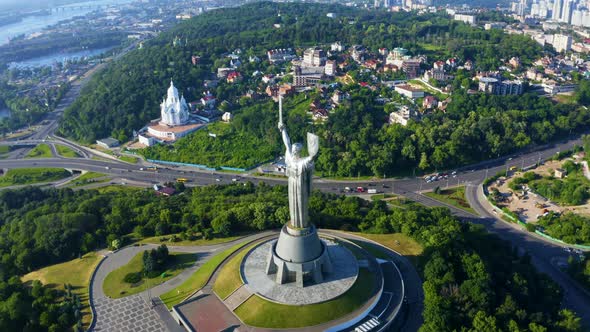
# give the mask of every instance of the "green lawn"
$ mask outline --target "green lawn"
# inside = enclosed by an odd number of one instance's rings
[[[70,184],[76,187],[98,182],[99,183],[109,181],[108,177],[107,179],[96,180],[94,179],[105,177],[106,175],[101,173],[93,172],[86,172],[75,180],[75,181],[70,182]]]
[[[247,244],[248,243],[243,242],[232,247],[212,257],[205,263],[192,275],[179,286],[160,296],[161,299],[169,309],[173,306],[183,301],[186,297],[204,286],[220,264],[234,252]]]
[[[130,186],[112,185],[109,185],[102,187],[96,189],[102,194],[111,192],[115,192],[126,191],[131,194],[137,191],[144,190],[144,188],[139,188]]]
[[[90,308],[88,304],[88,292],[90,280],[92,273],[100,261],[101,257],[94,253],[88,253],[80,259],[75,259],[67,262],[46,267],[42,269],[28,273],[21,278],[24,283],[35,280],[39,280],[45,285],[63,290],[66,283],[71,284],[73,292],[79,295],[83,305],[82,310],[82,321],[87,328],[91,320]]]
[[[235,256],[230,259],[224,266],[220,272],[213,286],[213,291],[222,299],[224,299],[241,286],[243,283],[241,278],[240,269],[242,261],[248,252],[258,244],[253,244],[240,252]]]
[[[129,273],[136,272],[140,272],[143,268],[143,262],[142,260],[143,252],[136,255],[126,264],[108,274],[105,279],[103,285],[103,290],[106,295],[112,298],[119,298],[135,294],[164,282],[176,276],[183,270],[193,265],[198,257],[194,254],[182,253],[170,253],[169,261],[164,272],[165,277],[159,276],[152,278],[144,278],[137,284],[130,284],[123,281],[124,277]]]
[[[377,195],[372,195],[371,198],[372,201],[378,201],[382,200],[395,198],[399,196],[397,196],[392,194],[375,194]]]
[[[0,145],[0,154],[5,154],[11,151],[10,146],[6,145]]]
[[[36,147],[29,151],[29,153],[24,157],[27,158],[50,158],[53,156],[51,152],[50,146],[46,144],[40,144],[36,146]]]
[[[124,155],[123,155],[119,157],[119,159],[125,162],[135,164],[138,162],[138,158]]]
[[[336,319],[350,313],[359,308],[369,299],[374,292],[375,283],[375,279],[373,274],[363,268],[359,270],[359,275],[354,285],[346,293],[339,297],[330,301],[324,303],[301,306],[293,306],[274,303],[263,299],[256,295],[252,296],[235,310],[234,312],[245,324],[257,327],[272,328],[297,328],[316,325]]]
[[[62,157],[71,158],[78,158],[79,156],[74,150],[66,146],[55,144],[57,151]]]
[[[476,215],[477,213],[469,204],[466,199],[465,194],[465,186],[454,188],[441,190],[439,195],[433,192],[424,193],[426,196],[430,197],[453,206]]]
[[[400,233],[386,234],[372,234],[353,232],[348,233],[371,240],[380,244],[397,252],[402,255],[407,256],[417,256],[421,255],[423,251],[423,247],[417,242],[413,239],[404,234]],[[362,244],[363,248],[370,252],[369,247]]]
[[[159,236],[150,237],[139,240],[138,244],[139,243],[144,244],[163,244],[163,243],[176,246],[196,246],[213,245],[217,244],[224,243],[236,240],[246,235],[246,234],[242,235],[209,239],[211,240],[198,239],[190,241],[188,240],[182,240],[174,242],[170,241],[173,235],[172,233],[171,235]],[[179,238],[180,234],[174,234]]]
[[[15,185],[23,185],[60,180],[72,175],[64,169],[58,168],[21,168],[19,169],[9,169],[4,175],[0,177],[0,187],[3,187]]]

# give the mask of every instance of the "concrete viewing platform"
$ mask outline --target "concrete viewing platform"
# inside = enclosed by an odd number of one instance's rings
[[[253,293],[274,302],[291,305],[305,305],[324,302],[336,298],[350,289],[357,279],[359,268],[356,258],[347,248],[329,240],[324,240],[333,266],[333,271],[325,275],[323,282],[319,284],[311,284],[304,287],[299,287],[294,283],[280,285],[275,282],[275,274],[267,275],[265,269],[269,252],[274,241],[268,241],[255,248],[246,255],[241,265],[241,275],[246,287]]]

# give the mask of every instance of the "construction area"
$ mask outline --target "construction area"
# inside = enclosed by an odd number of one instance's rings
[[[488,185],[488,192],[491,193],[495,189],[499,190],[500,196],[497,200],[496,205],[501,208],[505,208],[517,214],[520,220],[526,223],[532,222],[533,223],[537,222],[540,217],[550,212],[554,212],[561,213],[569,211],[581,214],[590,215],[590,205],[587,201],[585,204],[576,206],[561,206],[554,202],[532,191],[527,184],[523,184],[523,189],[514,191],[509,187],[509,183],[514,179],[523,176],[524,172],[514,169],[507,171],[507,177],[501,177]],[[570,159],[577,163],[582,161],[580,156],[574,155],[574,158],[568,158],[556,161],[548,161],[533,169],[527,170],[527,172],[533,172],[540,176],[556,175],[559,175],[559,171],[564,163]],[[585,173],[586,177],[590,179],[587,169],[587,165],[584,163]]]

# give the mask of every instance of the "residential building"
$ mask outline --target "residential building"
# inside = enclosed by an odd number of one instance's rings
[[[310,48],[306,50],[305,49],[302,65],[308,67],[315,67],[324,66],[326,61],[326,57],[325,53],[322,49],[318,48]]]
[[[408,98],[414,99],[419,98],[421,98],[425,96],[425,94],[423,90],[418,88],[415,88],[409,85],[399,85],[395,86],[395,91],[400,94]]]
[[[309,67],[293,66],[293,86],[296,87],[311,86],[318,85],[324,77],[324,67]]]
[[[404,60],[402,66],[402,70],[407,74],[405,75],[409,78],[415,78],[419,76],[420,70],[420,61],[418,60]]]
[[[481,77],[479,80],[478,90],[489,94],[500,95],[521,95],[524,91],[524,87],[522,82],[517,80],[513,81],[505,80],[507,81],[501,81],[497,78],[493,77]]]
[[[341,44],[341,42],[337,41],[339,42],[332,43],[331,46],[331,51],[334,52],[343,52],[345,50],[345,46]]]
[[[327,62],[326,60],[325,71],[324,69],[325,74],[329,76],[333,76],[336,74],[337,70],[336,62],[333,60],[328,60]]]
[[[232,83],[236,83],[241,81],[242,80],[242,76],[239,72],[233,71],[227,75],[227,82]]]
[[[436,108],[438,105],[438,100],[433,96],[429,95],[429,96],[424,97],[423,101],[422,106],[424,109],[429,109]]]
[[[296,56],[291,48],[286,48],[288,49],[276,49],[270,50],[267,52],[267,56],[270,63],[274,64],[276,63],[280,63],[293,60]]]
[[[461,21],[467,24],[474,25],[475,25],[477,21],[475,15],[467,14],[455,14],[453,18],[453,19],[457,21]]]
[[[572,37],[568,35],[556,34],[554,34],[552,44],[554,48],[555,48],[557,52],[566,52],[570,50],[571,50],[572,42]]]
[[[407,106],[404,105],[397,111],[390,113],[389,118],[389,124],[394,124],[398,123],[402,125],[402,126],[406,126],[407,125],[409,120],[413,117],[413,113],[411,109]]]

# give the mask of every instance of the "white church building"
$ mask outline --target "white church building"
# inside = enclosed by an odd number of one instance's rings
[[[189,114],[189,107],[184,97],[179,95],[178,90],[171,81],[170,86],[167,91],[167,95],[160,105],[161,112],[161,116],[158,122],[151,123],[148,127],[147,136],[151,136],[157,140],[172,142],[188,134],[201,128],[204,125],[191,120]],[[149,140],[145,135],[140,142],[148,146],[154,144],[154,140]]]

